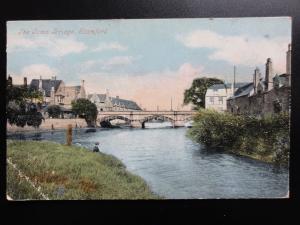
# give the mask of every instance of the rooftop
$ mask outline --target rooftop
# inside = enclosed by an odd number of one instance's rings
[[[226,90],[227,89],[232,87],[232,83],[228,83],[224,84],[216,84],[209,87],[208,89],[224,89],[226,86]],[[243,86],[247,84],[248,83],[242,82],[237,82],[239,83],[235,83],[235,88],[238,88]]]
[[[122,99],[113,97],[110,97],[110,99],[113,105],[122,105],[120,106],[124,105],[126,108],[136,110],[141,110],[141,109],[137,104],[136,102],[129,100]],[[106,98],[106,94],[97,94],[98,98],[99,98],[100,102],[104,102]],[[92,94],[89,94],[88,97],[89,100],[92,96]]]
[[[63,80],[46,79],[42,79],[42,89],[45,90],[45,95],[48,97],[50,97],[51,93],[51,89],[53,86],[56,92],[57,90],[57,89],[62,81]],[[40,80],[38,79],[32,79],[32,80],[29,86],[30,89],[37,90],[39,89],[39,84]]]

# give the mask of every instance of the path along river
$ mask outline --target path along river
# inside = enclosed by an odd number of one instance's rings
[[[100,150],[105,153],[114,155],[124,163],[129,171],[144,178],[154,192],[169,199],[191,199],[198,198],[202,199],[229,198],[272,198],[283,197],[287,194],[289,187],[289,174],[287,169],[274,166],[270,164],[247,158],[230,154],[217,152],[213,150],[207,149],[203,146],[192,141],[185,135],[188,128],[164,128],[160,129],[100,129],[92,133],[87,133],[83,130],[78,130],[73,132],[73,143],[91,149],[96,141],[100,142]],[[36,134],[30,133],[19,135],[8,135],[7,138],[48,140],[65,143],[65,133],[61,131],[51,133],[49,132]]]

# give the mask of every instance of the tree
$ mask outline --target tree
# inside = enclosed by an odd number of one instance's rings
[[[42,122],[43,118],[42,114],[37,110],[37,104],[33,103],[33,99],[42,100],[42,93],[38,91],[31,90],[25,87],[7,86],[6,93],[6,113],[9,124],[18,126],[23,128],[27,124],[28,126],[32,126],[38,128]]]
[[[95,127],[96,123],[96,119],[98,114],[98,111],[96,105],[90,101],[86,99],[81,98],[74,101],[72,101],[72,110],[75,114],[80,116],[84,118],[87,123],[88,127]]]
[[[56,105],[50,105],[47,109],[48,115],[53,118],[58,118],[60,115],[62,110],[61,110],[60,106]]]
[[[202,78],[198,78],[193,80],[192,85],[190,88],[185,90],[184,95],[184,103],[185,105],[191,103],[192,103],[195,105],[194,109],[204,108],[205,106],[205,96],[207,89],[211,86],[215,84],[224,84],[224,82],[223,81],[216,78],[208,78],[204,77]]]

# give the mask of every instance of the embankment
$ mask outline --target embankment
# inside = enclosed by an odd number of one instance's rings
[[[49,119],[45,119],[37,130],[42,131],[45,130],[52,130],[52,125],[54,130],[61,129],[67,129],[65,128],[69,125],[67,124],[71,124],[74,129],[76,126],[76,124],[78,128],[87,126],[85,119],[78,118],[74,119],[57,119],[47,118]],[[32,131],[36,131],[36,129],[34,127],[28,126],[27,125],[24,127],[18,127],[14,125],[13,126],[8,123],[7,124],[7,131],[10,132],[17,132]]]
[[[16,141],[8,140],[7,147],[7,157],[8,161],[7,168],[7,194],[15,200],[30,199],[49,199],[53,200],[68,199],[158,199],[159,197],[152,193],[150,189],[143,179],[127,171],[125,167],[119,160],[112,156],[101,153],[95,153],[89,150],[83,148],[72,146],[67,146],[47,141]]]

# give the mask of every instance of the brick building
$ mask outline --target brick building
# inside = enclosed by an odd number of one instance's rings
[[[286,73],[279,75],[277,74],[273,76],[272,62],[270,58],[268,58],[266,63],[265,78],[263,79],[260,72],[258,68],[255,69],[253,76],[253,82],[247,84],[237,89],[232,97],[228,98],[227,103],[227,111],[228,111],[234,114],[244,114],[261,116],[281,112],[290,112],[291,81],[291,45],[289,44],[287,53],[286,54]]]

